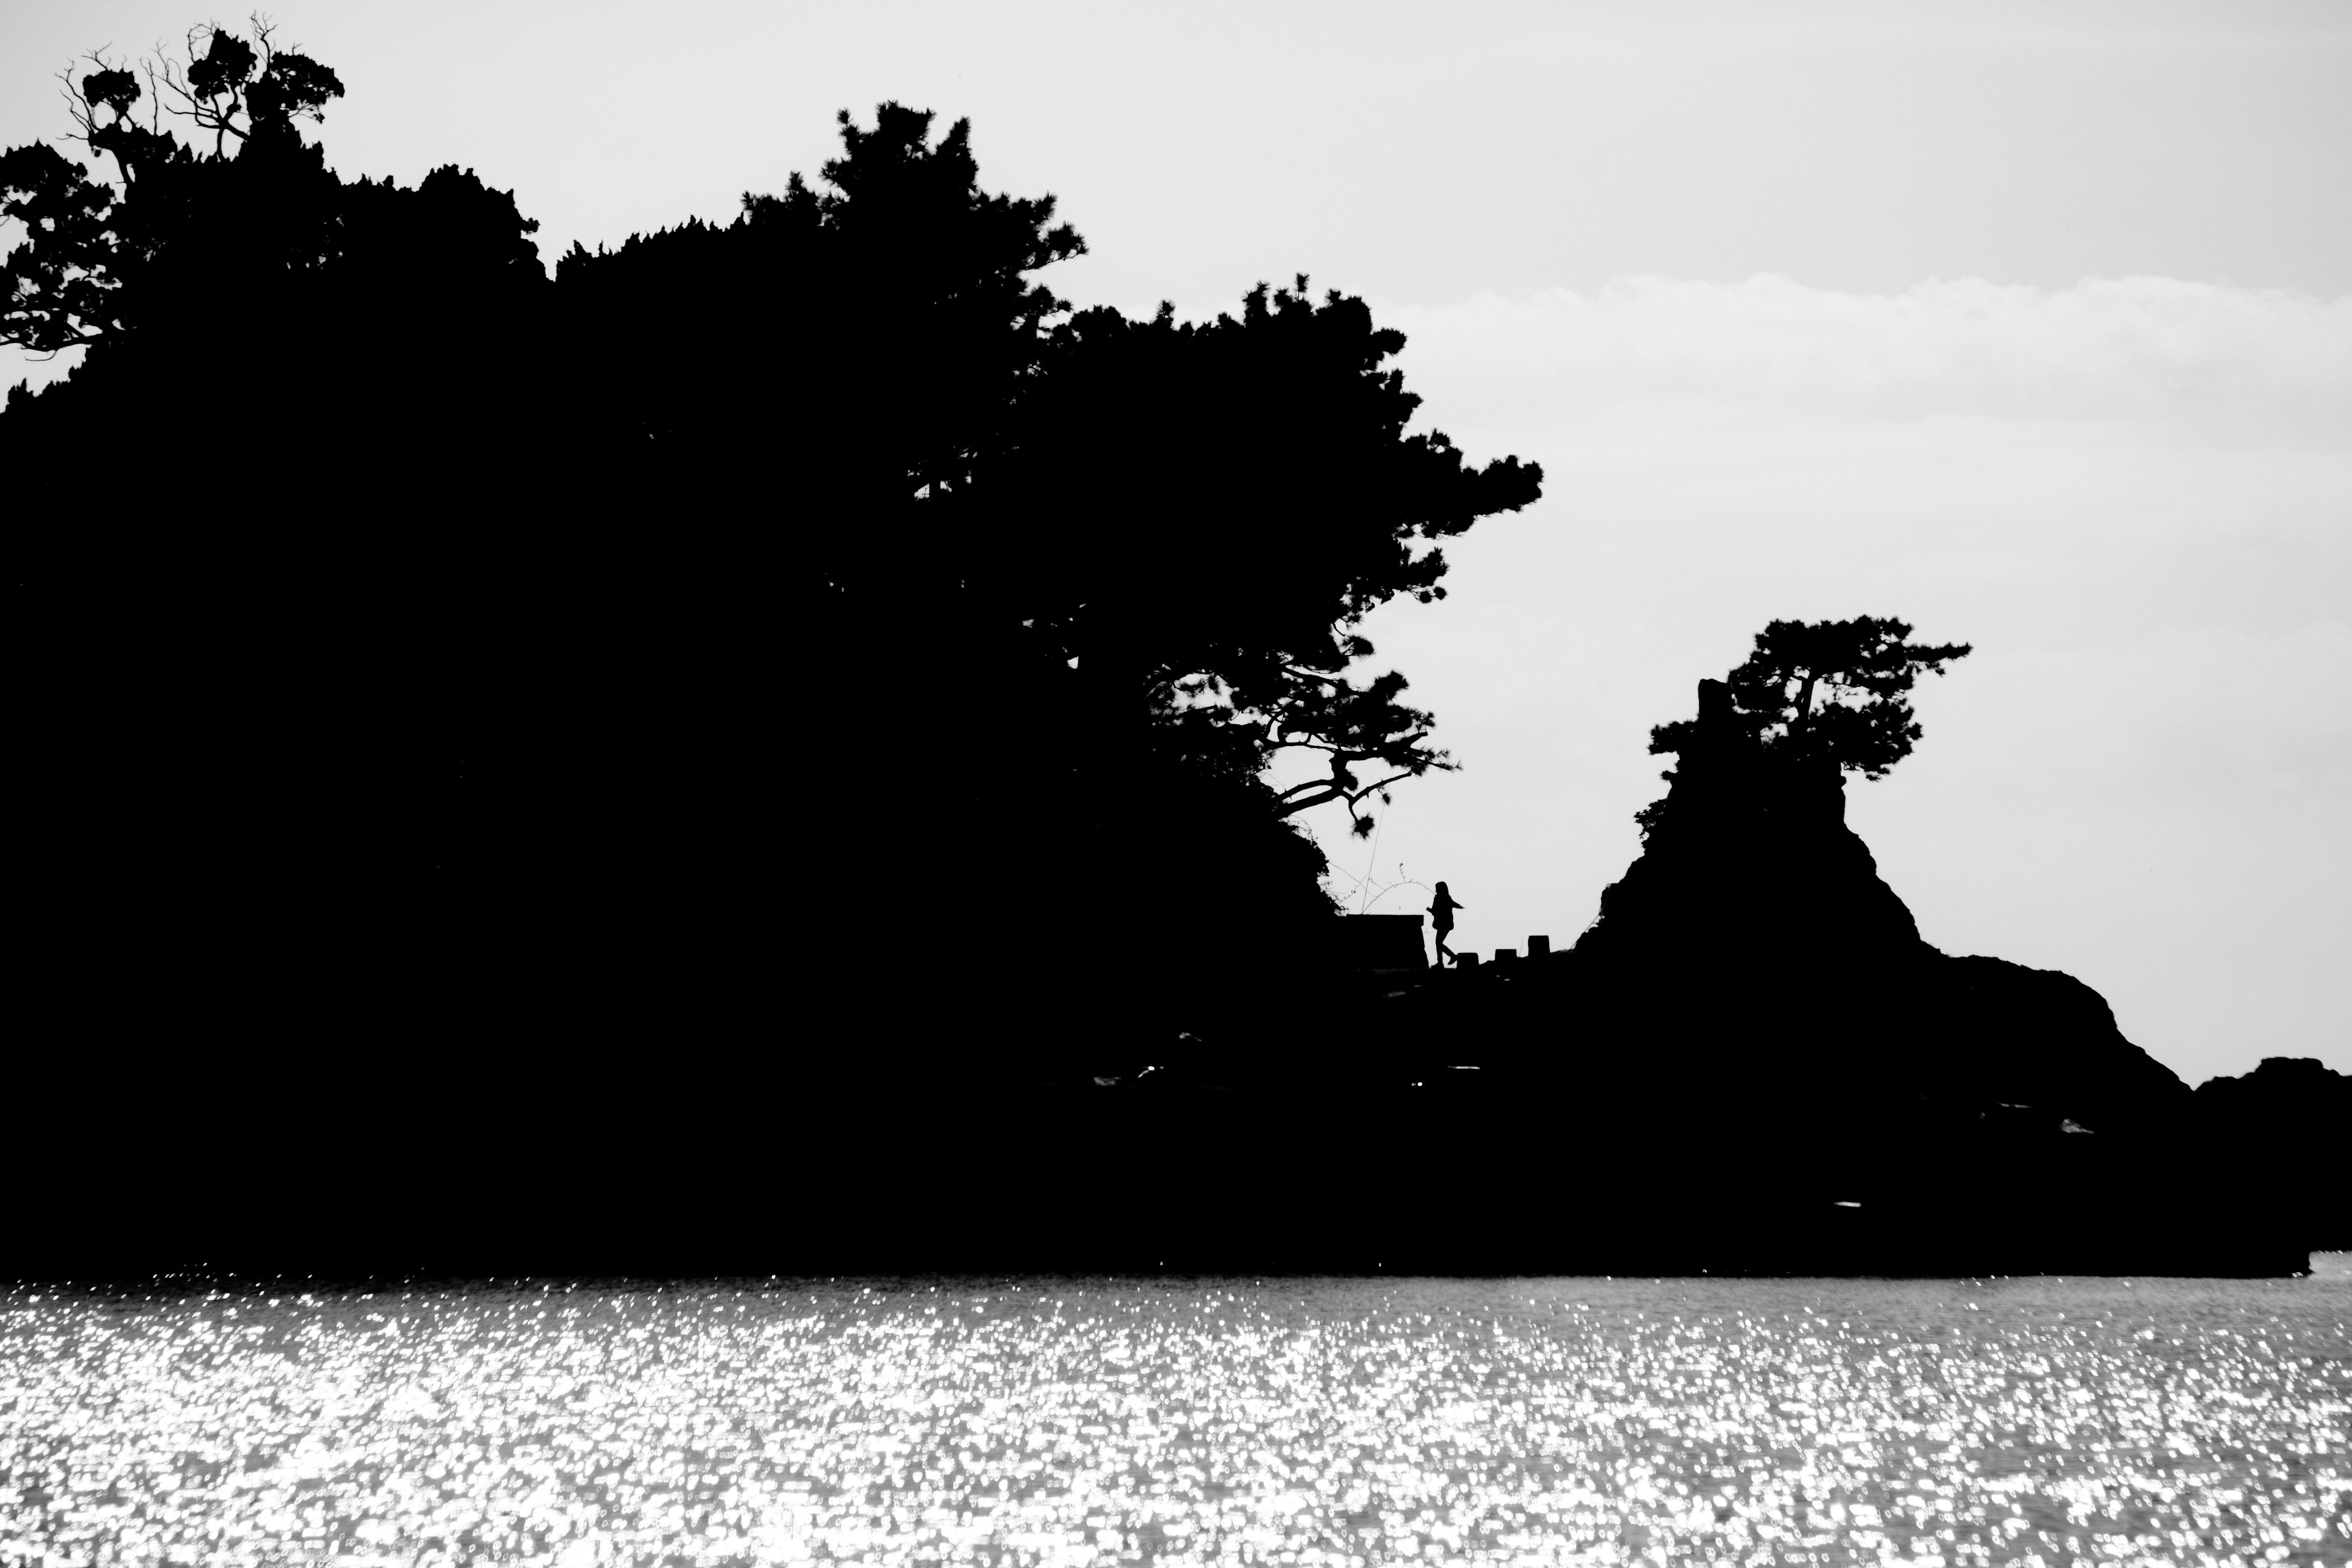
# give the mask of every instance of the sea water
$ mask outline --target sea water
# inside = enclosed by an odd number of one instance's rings
[[[2271,1563],[2352,1561],[2352,1267],[2336,1256],[2304,1280],[2039,1279],[1959,1281],[963,1279],[219,1289],[94,1294],[26,1286],[0,1292],[0,1563]]]

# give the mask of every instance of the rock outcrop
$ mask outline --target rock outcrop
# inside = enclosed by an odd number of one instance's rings
[[[1761,1066],[1809,1095],[1847,1100],[1926,1100],[1977,1111],[2030,1112],[2047,1126],[2101,1132],[2159,1125],[2187,1110],[2189,1090],[2175,1075],[2122,1036],[2105,1000],[2075,978],[1987,957],[1950,957],[1923,941],[1909,909],[1881,877],[1869,848],[1845,822],[1843,776],[1822,759],[1787,759],[1754,742],[1729,721],[1722,686],[1702,682],[1700,720],[1664,800],[1646,813],[1644,853],[1602,897],[1601,916],[1573,951],[1592,1017],[1622,1031],[1631,1023],[1722,1082],[1752,1079]]]
[[[1843,782],[1836,766],[1815,759],[1788,760],[1752,745],[1727,721],[1722,684],[1701,682],[1701,721],[1675,773],[1669,796],[1647,813],[1645,853],[1602,895],[1601,918],[1578,943],[1579,952],[1626,962],[1729,965],[1743,975],[1778,971],[1787,986],[1816,978],[1825,968],[1906,963],[1922,947],[1915,919],[1880,877],[1869,848],[1845,824]]]
[[[2259,1194],[2264,1205],[2286,1212],[2315,1249],[2352,1250],[2352,1184],[2344,1173],[2346,1145],[2352,1141],[2352,1075],[2335,1072],[2315,1058],[2266,1058],[2248,1075],[2210,1079],[2194,1090],[2200,1161],[2242,1190]]]

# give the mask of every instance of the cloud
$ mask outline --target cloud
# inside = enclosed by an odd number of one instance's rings
[[[1893,295],[1847,294],[1766,276],[1732,285],[1645,277],[1619,280],[1591,295],[1555,289],[1512,295],[1485,293],[1449,306],[1380,308],[1379,319],[1407,332],[1406,371],[1449,417],[1517,425],[1591,402],[1690,402],[1774,405],[1842,415],[1899,418],[1952,415],[2031,419],[2216,418],[2352,430],[2352,300],[2160,278],[2097,279],[2053,291],[1971,279],[1927,282]]]

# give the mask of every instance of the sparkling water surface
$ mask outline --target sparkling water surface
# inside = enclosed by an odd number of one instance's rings
[[[1681,1279],[796,1281],[89,1294],[26,1286],[0,1292],[0,1563],[2245,1563],[2352,1562],[2352,1262],[2333,1256],[2307,1280],[1718,1281]]]

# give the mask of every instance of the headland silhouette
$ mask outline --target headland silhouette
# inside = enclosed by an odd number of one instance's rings
[[[34,984],[6,1058],[28,1193],[0,1273],[812,1271],[865,1268],[2287,1271],[2343,1229],[2343,1208],[2244,1167],[2265,1126],[2342,1084],[2271,1064],[2228,1092],[2188,1094],[2073,980],[1930,950],[1843,818],[1843,772],[1883,773],[1917,736],[1901,690],[1965,650],[1914,647],[1900,622],[1775,623],[1747,666],[1659,739],[1681,761],[1638,860],[1574,947],[1436,975],[1387,928],[1340,916],[1302,812],[1368,802],[1452,765],[1399,672],[1357,677],[1371,609],[1444,597],[1444,541],[1539,497],[1540,468],[1408,430],[1419,404],[1391,363],[1404,340],[1343,293],[1261,286],[1213,321],[1068,309],[1042,278],[1085,246],[1052,201],[985,191],[965,125],[893,103],[841,122],[840,157],[740,208],[544,264],[514,195],[452,165],[409,185],[337,174],[308,132],[344,93],[337,74],[256,24],[140,66],[94,57],[66,74],[72,137],[0,153],[0,210],[18,229],[0,276],[0,339],[81,363],[0,412],[17,574],[21,962]],[[1157,865],[1112,853],[1142,827],[1163,847]]]

